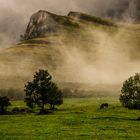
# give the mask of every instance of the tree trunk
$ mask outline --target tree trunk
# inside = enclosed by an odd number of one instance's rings
[[[40,110],[41,114],[45,114],[44,106],[44,102],[41,108],[41,112]]]
[[[55,106],[51,104],[50,110],[54,110],[55,108]]]

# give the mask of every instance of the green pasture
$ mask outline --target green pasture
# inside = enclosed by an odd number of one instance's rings
[[[97,98],[78,98],[64,99],[64,104],[60,106],[57,110],[52,113],[45,115],[36,115],[36,113],[25,114],[7,115],[0,115],[0,140],[97,140],[126,140],[124,139],[131,140],[140,140],[140,122],[135,120],[140,114],[140,110],[130,110],[123,108],[116,97],[107,97],[101,98],[95,97]],[[12,106],[8,109],[10,110],[15,107],[25,107],[24,101],[12,101]],[[105,102],[109,103],[109,108],[100,110],[100,104]]]

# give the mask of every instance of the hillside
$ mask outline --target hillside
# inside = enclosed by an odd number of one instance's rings
[[[71,12],[66,16],[61,16],[44,11],[42,10],[32,15],[31,17],[25,33],[22,39],[22,41],[11,47],[4,49],[0,51],[0,81],[1,79],[0,88],[19,88],[23,89],[25,82],[31,79],[33,74],[36,70],[44,68],[49,70],[49,71],[53,76],[54,80],[63,88],[69,88],[69,84],[71,89],[74,87],[72,83],[77,83],[76,89],[80,87],[80,90],[94,90],[96,91],[102,89],[102,91],[113,90],[117,92],[120,90],[120,86],[125,78],[134,73],[138,72],[139,68],[138,64],[140,59],[139,49],[140,41],[140,26],[133,24],[134,25],[119,24],[103,19],[102,19],[85,14],[76,12]],[[113,85],[112,89],[109,88]],[[116,71],[118,75],[116,77]]]

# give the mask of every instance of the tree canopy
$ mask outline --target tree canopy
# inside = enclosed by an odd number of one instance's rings
[[[123,84],[122,91],[121,89],[122,94],[120,96],[120,100],[123,106],[131,109],[140,109],[140,74],[138,73],[137,73],[133,76],[132,76],[126,80]]]

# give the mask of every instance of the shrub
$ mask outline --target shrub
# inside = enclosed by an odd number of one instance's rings
[[[0,114],[5,114],[6,112],[7,107],[11,105],[11,104],[8,97],[4,96],[5,97],[0,97]]]
[[[20,109],[17,107],[16,107],[12,109],[12,113],[19,113]]]
[[[34,112],[30,109],[28,108],[24,108],[16,107],[12,109],[12,113],[15,114],[30,113]]]

